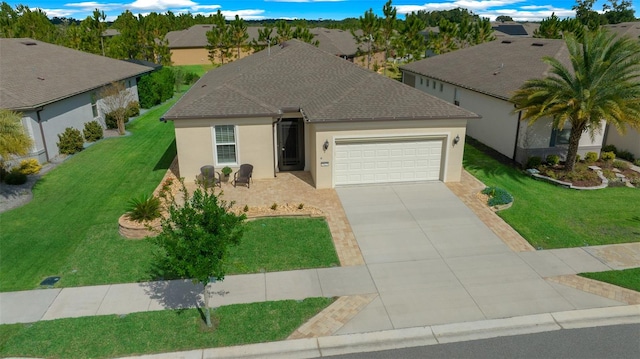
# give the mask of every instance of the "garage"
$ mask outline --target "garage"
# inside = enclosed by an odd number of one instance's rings
[[[412,139],[402,138],[359,138],[357,139],[337,139],[334,155],[334,180],[336,185],[366,184],[400,182],[431,181],[441,179],[443,138]]]

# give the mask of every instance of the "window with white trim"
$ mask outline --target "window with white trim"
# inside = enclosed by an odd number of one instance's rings
[[[99,116],[97,105],[97,96],[95,92],[94,91],[91,95],[91,106],[93,117],[95,118]]]
[[[235,125],[214,125],[216,160],[218,164],[237,164],[237,148],[235,132]]]

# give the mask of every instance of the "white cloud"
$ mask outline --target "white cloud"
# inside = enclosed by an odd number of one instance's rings
[[[78,8],[78,10],[69,10],[76,12],[81,10],[84,11],[92,11],[97,8],[102,11],[107,11],[115,9],[121,9],[125,6],[121,3],[104,3],[96,2],[90,1],[92,2],[86,2],[70,3],[64,4],[65,7]],[[62,11],[64,10],[59,10]]]
[[[168,9],[177,8],[191,8],[199,5],[191,0],[137,0],[132,3],[127,5],[128,8],[134,9],[154,11],[164,11]]]
[[[298,3],[304,3],[323,2],[342,2],[347,0],[264,0],[267,2],[279,2]]]
[[[244,10],[224,10],[220,12],[225,16],[226,19],[234,19],[236,15],[245,20],[259,20],[265,18],[264,14],[265,10],[253,9],[248,9]]]

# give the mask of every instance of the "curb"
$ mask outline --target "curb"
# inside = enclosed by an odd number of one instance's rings
[[[404,348],[457,342],[568,329],[640,323],[640,305],[622,306],[568,311],[507,318],[419,327],[364,333],[253,344],[238,346],[128,357],[127,358],[163,359],[176,358],[184,359],[207,358],[313,358],[362,352],[369,352]]]

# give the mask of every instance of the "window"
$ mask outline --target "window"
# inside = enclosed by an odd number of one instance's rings
[[[569,140],[571,131],[571,129],[564,129],[556,132],[556,139],[555,144],[558,145],[565,145],[569,144]]]
[[[218,126],[214,126],[215,138],[215,145],[217,164],[233,164],[237,163],[236,147],[235,126],[231,125],[220,125]]]
[[[459,106],[460,102],[459,103],[458,93],[458,89],[456,88],[454,88],[454,104],[457,106]]]
[[[428,79],[426,79],[426,86],[428,87],[430,83],[430,80]]]
[[[435,91],[436,87],[436,81],[434,81],[432,85],[432,87]]]
[[[443,92],[443,83],[440,83],[439,90],[441,92]]]
[[[99,116],[98,112],[97,103],[97,97],[95,92],[91,94],[91,105],[93,117],[95,118]]]
[[[420,85],[423,85],[423,79],[421,76],[420,81]]]

